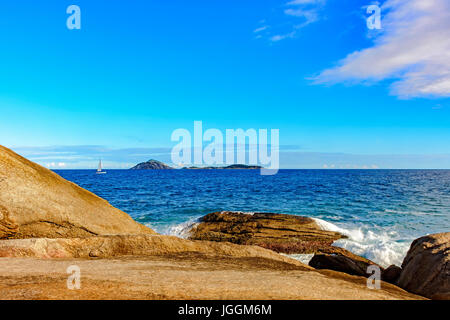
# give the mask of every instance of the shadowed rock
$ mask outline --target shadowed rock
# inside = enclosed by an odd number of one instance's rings
[[[55,173],[18,155],[5,147],[0,146],[0,239],[44,237],[49,238],[65,238],[112,234],[154,234],[152,230],[136,222],[124,212],[111,206],[107,201],[84,189],[64,179]]]
[[[309,265],[314,268],[319,269],[327,269],[346,273],[352,275],[362,276],[367,277],[371,275],[367,273],[368,267],[372,265],[376,265],[382,270],[384,269],[372,261],[356,255],[344,249],[340,248],[334,248],[334,252],[329,254],[315,254],[313,258],[310,260]]]
[[[393,284],[396,284],[399,278],[402,271],[403,270],[399,267],[395,265],[391,265],[382,272],[381,277],[382,280]]]

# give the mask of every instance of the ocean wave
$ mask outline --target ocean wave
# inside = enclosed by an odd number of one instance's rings
[[[394,264],[400,266],[404,257],[406,254],[410,244],[410,241],[399,239],[396,232],[389,232],[377,229],[367,227],[363,227],[351,229],[342,228],[324,220],[313,218],[322,230],[334,231],[346,235],[349,239],[341,239],[334,242],[334,245],[348,250],[355,254],[362,256],[375,262],[384,267]]]
[[[161,231],[162,234],[174,236],[181,238],[186,239],[188,238],[192,229],[193,228],[200,223],[199,218],[195,218],[190,220],[189,221],[167,227],[162,233]]]

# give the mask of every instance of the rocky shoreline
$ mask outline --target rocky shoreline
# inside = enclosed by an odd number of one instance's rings
[[[428,236],[414,241],[401,267],[390,267],[383,271],[383,279],[394,284],[383,281],[380,290],[368,289],[365,269],[373,263],[344,249],[333,246],[333,242],[344,237],[340,233],[323,230],[310,218],[270,213],[247,214],[231,212],[217,212],[207,215],[192,231],[188,239],[160,235],[135,221],[125,213],[113,207],[106,201],[0,145],[0,270],[0,299],[316,299],[436,299],[450,299],[449,270],[449,233]],[[79,266],[82,276],[80,290],[69,290],[66,285],[67,266]],[[279,253],[307,253],[315,255],[308,265]]]
[[[246,245],[256,245],[279,253],[294,254],[315,254],[308,264],[316,270],[332,270],[356,276],[368,277],[372,275],[368,271],[369,266],[376,266],[381,270],[381,280],[398,286],[410,292],[422,295],[432,299],[450,299],[450,233],[434,234],[417,239],[412,244],[401,266],[392,265],[385,269],[376,263],[342,248],[333,246],[333,241],[347,237],[337,232],[322,230],[312,218],[291,215],[270,213],[254,213],[228,212],[214,212],[201,218],[199,223],[190,231],[189,239],[228,242]]]

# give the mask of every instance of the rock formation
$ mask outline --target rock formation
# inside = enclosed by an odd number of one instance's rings
[[[346,273],[352,275],[362,276],[367,277],[371,275],[367,271],[368,267],[372,265],[376,265],[382,270],[384,269],[374,262],[364,258],[356,255],[344,249],[340,248],[334,248],[334,252],[329,254],[321,253],[315,254],[308,264],[315,269],[327,269]]]
[[[130,169],[132,170],[162,170],[173,169],[173,168],[159,161],[153,159],[146,162],[140,163],[135,166]]]
[[[300,262],[256,246],[241,246],[229,243],[222,243],[203,241],[191,241],[171,236],[153,235],[112,235],[110,236],[98,236],[81,238],[53,239],[16,239],[4,241],[0,241],[0,258],[9,257],[28,257],[49,259],[54,258],[112,258],[128,256],[156,256],[185,253],[200,253],[210,255],[226,255],[232,257],[248,257],[263,258],[290,263],[307,270],[314,270]]]
[[[398,281],[398,285],[408,291],[428,297],[432,299],[443,299],[450,300],[450,232],[425,236],[415,240],[412,244],[402,264],[402,271]]]
[[[314,253],[319,251],[328,252],[332,252],[335,248],[330,246],[335,240],[346,237],[338,233],[324,230],[319,227],[313,219],[292,215],[268,213],[254,213],[250,214],[235,212],[215,212],[202,217],[201,222],[192,229],[190,233],[190,239],[195,240],[224,241],[238,244],[257,245],[277,252],[286,253]]]
[[[55,173],[24,158],[4,147],[0,146],[0,239],[23,238],[60,238],[83,237],[96,235],[119,234],[154,234],[152,230],[136,222],[125,213],[111,206],[107,201],[84,189],[64,179]]]

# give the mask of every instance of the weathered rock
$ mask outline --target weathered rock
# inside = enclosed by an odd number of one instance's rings
[[[390,284],[383,284],[380,290],[371,290],[367,288],[365,278],[352,276],[327,270],[319,272],[307,270],[290,263],[259,257],[234,257],[227,255],[210,255],[194,253],[185,253],[147,257],[129,257],[106,259],[67,259],[5,258],[0,259],[0,299],[18,299],[23,300],[52,299],[96,299],[138,299],[203,300],[207,299],[234,300],[260,300],[351,299],[355,300],[424,299]],[[67,268],[72,265],[78,266],[81,271],[81,290],[67,290]],[[222,242],[217,245],[228,245]]]
[[[362,276],[367,277],[371,275],[367,271],[369,266],[374,265],[378,266],[382,270],[384,269],[372,261],[356,255],[344,249],[340,248],[334,248],[334,253],[325,254],[323,253],[315,254],[308,264],[315,269],[325,269],[337,271],[346,273],[352,275]]]
[[[132,170],[164,170],[173,169],[173,168],[159,161],[153,159],[146,162],[140,163],[135,166],[130,169]]]
[[[125,213],[111,206],[107,201],[84,189],[64,179],[55,173],[18,155],[5,147],[0,146],[0,239],[41,237],[52,238],[83,237],[87,236],[113,234],[154,234],[152,230],[136,222]]]
[[[157,235],[136,235],[134,236],[98,236],[86,238],[56,239],[17,239],[0,241],[0,299],[218,299],[372,299],[423,299],[390,284],[383,285],[380,290],[369,290],[366,285],[366,279],[328,270],[317,271],[298,261],[257,246],[244,246],[228,243],[186,240],[174,237]],[[67,290],[67,266],[77,265],[84,275],[82,279],[82,290]]]
[[[399,278],[402,271],[403,270],[399,267],[395,265],[391,265],[382,272],[381,276],[381,280],[394,284],[396,284]]]
[[[104,259],[128,256],[156,256],[186,253],[199,253],[213,256],[226,255],[232,257],[257,257],[290,263],[309,271],[314,269],[298,261],[257,246],[242,246],[230,243],[222,243],[203,241],[193,241],[171,236],[155,235],[112,235],[110,236],[99,236],[79,238],[64,238],[48,239],[44,238],[24,239],[0,240],[0,258],[29,257],[45,259],[62,258],[100,258]]]
[[[190,239],[197,240],[205,240],[250,245],[257,245],[277,252],[288,253],[312,253],[325,250],[327,253],[335,249],[331,245],[335,240],[346,237],[336,232],[322,230],[313,219],[299,216],[283,214],[267,213],[255,213],[249,214],[237,212],[215,212],[207,215],[201,218],[201,222],[190,231]]]
[[[408,291],[433,299],[441,299],[450,300],[450,232],[425,236],[415,240],[412,244],[402,264],[402,271],[398,281],[398,285]]]

